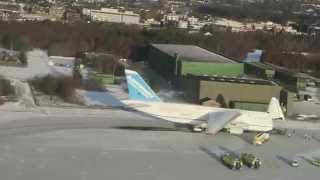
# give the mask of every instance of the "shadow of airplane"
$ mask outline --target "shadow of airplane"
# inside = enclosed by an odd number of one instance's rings
[[[308,163],[312,165],[312,160],[311,159],[304,156],[302,156],[300,157]]]
[[[239,156],[236,152],[228,148],[221,146],[219,146],[220,149],[224,151],[224,152],[237,157]]]
[[[275,156],[278,157],[276,158],[282,161],[288,165],[292,166],[290,165],[292,161],[292,160],[289,159],[279,155]]]
[[[312,135],[312,139],[316,140],[319,144],[320,142],[320,138],[313,136]]]
[[[128,130],[144,131],[177,131],[177,129],[175,128],[158,127],[143,126],[115,126],[111,128],[117,129]]]
[[[210,149],[203,146],[200,146],[199,149],[207,154],[212,158],[220,162],[221,160],[221,158],[220,158],[222,154],[220,154],[211,150]]]
[[[153,126],[142,126],[137,125],[127,126],[114,126],[111,128],[118,129],[129,130],[146,131],[175,131],[186,132],[190,132],[194,133],[196,132],[192,131],[192,126],[191,126],[187,124],[171,123],[167,125],[165,126],[167,127]]]

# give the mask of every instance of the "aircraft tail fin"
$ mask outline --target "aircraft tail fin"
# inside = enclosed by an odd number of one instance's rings
[[[126,69],[125,72],[127,82],[129,97],[129,99],[135,100],[150,101],[162,101],[144,80],[136,71],[134,71]]]
[[[285,118],[281,107],[279,102],[277,98],[273,97],[272,97],[269,104],[268,109],[267,113],[268,112],[271,115],[272,119],[278,119],[285,120]]]

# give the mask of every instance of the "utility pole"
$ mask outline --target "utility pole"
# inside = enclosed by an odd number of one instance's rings
[[[179,64],[180,59],[180,55],[182,54],[178,53],[175,53],[175,80],[174,84],[177,85],[179,82],[181,72],[179,70],[179,66],[180,62]]]
[[[13,56],[13,41],[11,39],[10,46],[10,54],[9,52],[10,56]]]

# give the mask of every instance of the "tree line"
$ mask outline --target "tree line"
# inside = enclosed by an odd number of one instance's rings
[[[58,22],[44,21],[46,22],[0,22],[0,46],[8,48],[13,44],[14,50],[27,50],[33,48],[39,48],[48,50],[49,55],[74,56],[80,52],[102,52],[116,55],[117,57],[128,58],[135,60],[147,60],[148,44],[154,43],[193,44],[233,59],[240,60],[244,59],[247,53],[253,49],[260,49],[264,50],[266,54],[283,54],[283,52],[304,52],[315,53],[319,52],[320,46],[320,35],[294,35],[283,32],[265,32],[261,31],[253,32],[236,32],[227,31],[221,32],[217,31],[211,31],[210,28],[205,28],[202,32],[190,34],[187,30],[183,30],[172,28],[148,29],[133,25],[101,23],[87,23],[65,24]],[[273,62],[277,62],[277,60],[271,58],[272,56],[266,56],[266,61]],[[214,35],[206,37],[203,32],[210,31]],[[312,62],[319,63],[319,58],[313,58]],[[287,61],[289,65],[290,58]]]

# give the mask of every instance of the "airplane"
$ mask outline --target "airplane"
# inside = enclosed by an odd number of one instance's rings
[[[215,134],[220,130],[225,129],[234,134],[241,134],[245,131],[267,132],[273,130],[273,119],[280,119],[284,120],[285,118],[278,100],[272,97],[267,112],[262,112],[250,111],[235,109],[230,109],[211,107],[189,104],[175,103],[163,102],[144,80],[136,71],[126,69],[125,72],[128,90],[129,99],[121,101],[125,104],[136,111],[180,125],[185,125],[195,132],[205,132],[208,134]]]

